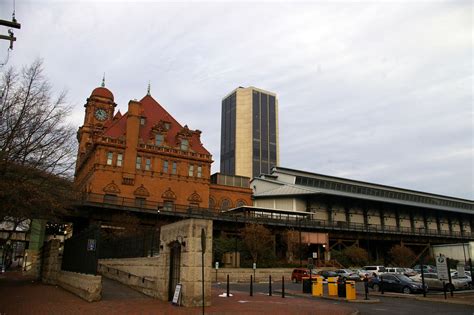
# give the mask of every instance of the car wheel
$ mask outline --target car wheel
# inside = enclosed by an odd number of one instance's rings
[[[374,284],[373,287],[374,290],[378,292],[380,290],[380,286],[378,284]]]
[[[410,294],[411,293],[411,289],[407,286],[405,286],[402,291],[404,294]]]

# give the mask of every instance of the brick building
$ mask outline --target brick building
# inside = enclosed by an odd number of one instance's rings
[[[251,192],[247,178],[238,178],[239,185],[235,185],[236,178],[230,184],[216,180],[211,182],[211,171],[212,155],[205,148],[200,139],[201,131],[189,129],[187,125],[183,126],[174,118],[148,93],[140,101],[131,100],[128,105],[128,111],[122,115],[119,111],[115,111],[116,105],[112,92],[103,85],[94,89],[86,102],[84,124],[80,127],[77,135],[79,144],[75,176],[76,188],[85,198],[106,204],[121,203],[133,208],[161,207],[166,210],[172,210],[179,206],[197,208],[226,209],[236,205],[252,205]]]

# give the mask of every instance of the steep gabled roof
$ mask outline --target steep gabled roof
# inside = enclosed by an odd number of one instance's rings
[[[165,144],[171,147],[178,147],[179,145],[177,134],[186,130],[187,132],[187,127],[182,127],[151,95],[147,95],[140,100],[142,108],[141,116],[145,118],[145,124],[140,126],[140,130],[139,137],[144,143],[148,143],[150,139],[152,129],[161,121],[170,123],[170,128],[166,133]],[[104,133],[104,136],[118,138],[126,135],[126,125],[128,114],[128,112],[113,122]],[[190,130],[189,146],[191,150],[197,153],[211,155],[204,147],[200,141],[200,131],[194,131]]]

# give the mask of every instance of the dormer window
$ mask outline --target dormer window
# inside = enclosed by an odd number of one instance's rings
[[[162,134],[156,134],[155,137],[155,145],[157,146],[161,146],[163,144],[164,140],[164,135]]]
[[[189,141],[186,139],[182,139],[181,142],[181,150],[184,151],[188,151],[189,147]]]

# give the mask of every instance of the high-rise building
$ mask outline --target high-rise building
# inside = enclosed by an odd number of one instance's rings
[[[278,101],[275,93],[252,87],[245,88],[239,87],[223,98],[222,103],[221,130],[221,149],[220,172],[224,174],[244,176],[252,178],[258,176],[263,173],[268,175],[272,167],[279,164],[278,118]]]

